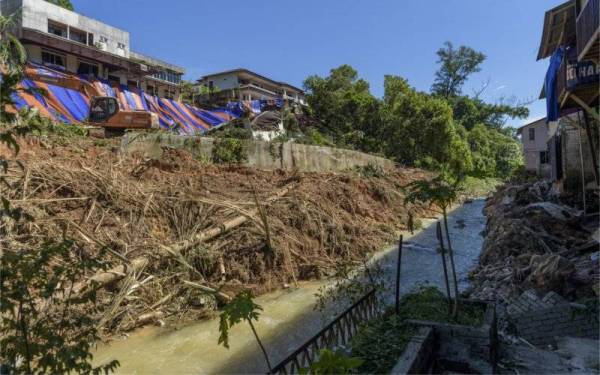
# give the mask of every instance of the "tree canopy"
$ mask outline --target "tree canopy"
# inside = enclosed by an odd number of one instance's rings
[[[399,76],[386,75],[384,81],[384,96],[380,99],[371,94],[368,82],[360,78],[358,72],[348,64],[332,69],[327,77],[311,76],[304,81],[310,113],[317,121],[317,131],[336,145],[382,155],[402,164],[434,169],[447,168],[461,173],[484,177],[506,177],[522,163],[520,148],[512,130],[504,126],[508,119],[528,117],[528,108],[518,105],[514,106],[504,102],[488,103],[476,96],[462,95],[462,88],[472,74],[480,71],[485,55],[468,47],[462,46],[456,48],[448,41],[438,52],[440,66],[430,93],[421,92],[410,86],[407,80]]]
[[[456,50],[451,42],[447,42],[437,52],[439,59],[440,68],[435,74],[435,79],[431,89],[433,94],[442,96],[448,98],[460,95],[464,84],[471,74],[481,71],[480,65],[487,57],[482,53],[476,51],[469,47],[461,46]]]
[[[46,0],[46,1],[62,7],[69,10],[74,10],[74,8],[70,0]]]

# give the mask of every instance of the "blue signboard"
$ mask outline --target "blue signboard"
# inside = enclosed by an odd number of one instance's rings
[[[595,83],[600,82],[600,65],[595,64],[593,61],[583,61],[578,63],[569,63],[567,66],[567,89],[570,90],[583,85]]]

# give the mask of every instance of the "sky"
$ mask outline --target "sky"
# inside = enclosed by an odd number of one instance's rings
[[[361,77],[370,83],[372,94],[383,96],[383,78],[385,74],[401,75],[420,91],[430,90],[437,67],[436,51],[448,40],[455,45],[466,45],[484,53],[487,57],[481,72],[472,76],[462,91],[469,95],[490,81],[481,98],[489,102],[507,101],[530,102],[530,115],[528,119],[509,120],[507,125],[517,126],[545,116],[545,103],[538,98],[549,60],[536,61],[545,11],[559,4],[565,0],[307,0],[298,1],[264,0],[259,1],[157,0],[72,0],[76,11],[130,32],[131,49],[185,67],[187,71],[185,79],[195,80],[206,74],[241,67],[299,87],[307,76],[315,74],[325,76],[333,68],[346,63],[355,68]]]

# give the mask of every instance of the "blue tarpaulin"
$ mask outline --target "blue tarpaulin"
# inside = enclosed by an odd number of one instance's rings
[[[555,88],[556,88],[556,83],[557,73],[561,65],[563,59],[564,51],[564,47],[559,47],[554,53],[551,58],[549,67],[546,75],[544,88],[545,88],[547,107],[547,113],[546,122],[557,121],[559,117],[559,108],[558,99]]]

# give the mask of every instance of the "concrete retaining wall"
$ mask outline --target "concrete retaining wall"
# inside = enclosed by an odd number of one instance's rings
[[[280,169],[289,170],[296,170],[304,172],[326,172],[343,171],[356,166],[375,165],[385,169],[394,168],[394,163],[387,159],[355,151],[328,147],[306,145],[293,143],[272,143],[255,140],[245,140],[248,157],[246,165],[268,170]],[[160,158],[163,147],[184,149],[199,157],[211,160],[214,139],[203,137],[195,137],[164,134],[127,133],[122,139],[121,151],[126,153],[133,152],[140,152],[149,157]]]
[[[440,365],[444,371],[463,373],[494,373],[498,358],[498,343],[496,313],[494,305],[487,305],[483,302],[462,300],[462,304],[469,304],[486,307],[483,324],[478,327],[459,325],[437,322],[414,320],[407,320],[406,323],[419,327],[419,331],[411,340],[391,373],[400,374],[437,373],[440,369],[433,366],[433,364]]]
[[[421,327],[416,335],[411,338],[398,362],[394,367],[390,373],[394,375],[407,374],[414,374],[429,373],[435,360],[435,351],[434,332],[431,327]]]

